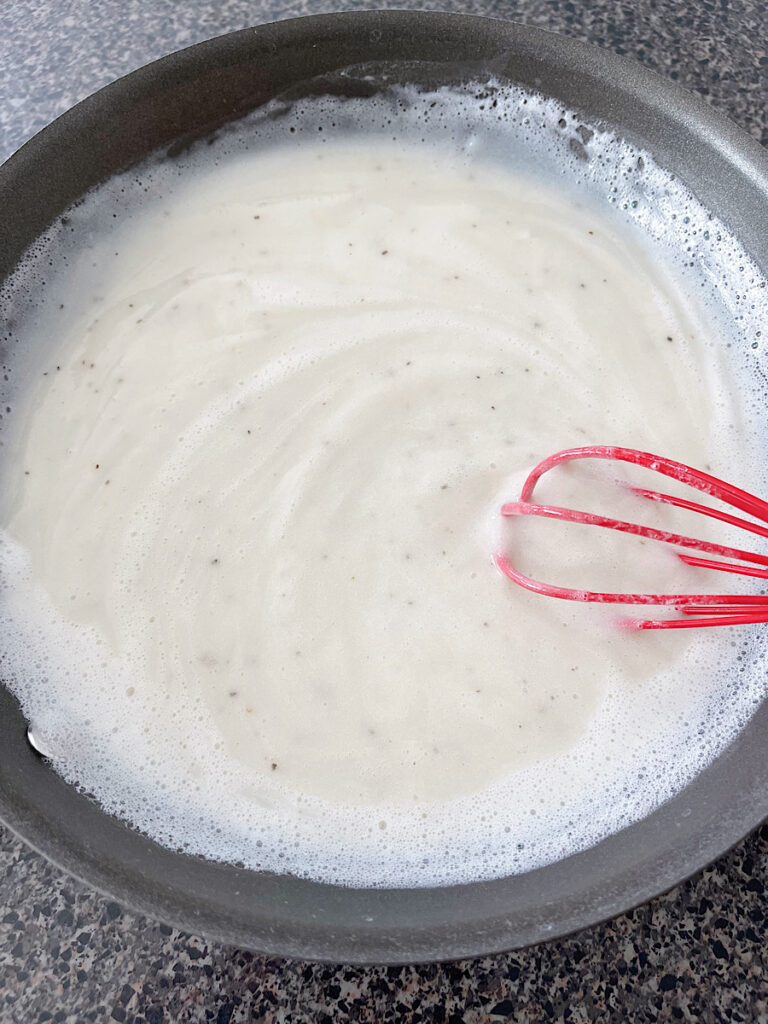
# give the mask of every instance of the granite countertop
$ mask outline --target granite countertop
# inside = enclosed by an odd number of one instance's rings
[[[627,1021],[768,1022],[768,824],[764,826],[709,869],[640,909],[567,939],[525,951],[444,965],[368,968],[288,962],[226,948],[138,916],[63,874],[0,827],[0,1024],[35,1024],[45,1022],[215,1022],[221,1024],[250,1021],[326,1024],[351,1021],[474,1024],[487,1021]],[[0,160],[66,108],[109,81],[169,51],[227,31],[283,17],[333,10],[333,3],[299,0],[6,0],[0,7]],[[422,7],[505,17],[572,35],[634,58],[700,94],[768,145],[768,7],[763,0],[445,0],[441,3],[367,3],[345,0],[341,7]]]

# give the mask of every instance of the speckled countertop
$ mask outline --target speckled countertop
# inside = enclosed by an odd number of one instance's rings
[[[389,968],[334,967],[282,961],[222,947],[135,915],[62,874],[0,827],[0,1024],[74,1022],[258,1022],[479,1024],[483,1022],[606,1021],[634,1024],[653,1021],[768,1022],[768,826],[764,826],[710,869],[638,910],[563,941],[512,954],[450,964]],[[217,34],[277,18],[333,10],[335,4],[308,0],[4,0],[0,5],[0,160],[38,129],[82,97],[124,73],[170,51]],[[422,7],[506,17],[575,36],[635,58],[705,97],[768,145],[768,6],[764,0],[530,0],[447,0]],[[345,9],[375,6],[414,7],[416,2],[368,4],[346,0]]]

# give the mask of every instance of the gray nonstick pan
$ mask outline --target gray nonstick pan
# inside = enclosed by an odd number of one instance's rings
[[[63,868],[132,907],[211,938],[273,954],[329,961],[392,963],[458,958],[509,949],[564,935],[617,914],[668,889],[724,852],[768,816],[768,704],[764,703],[726,751],[677,796],[648,817],[579,854],[525,874],[483,883],[420,890],[348,889],[208,861],[165,849],[105,813],[90,799],[63,782],[27,742],[27,725],[14,698],[0,685],[0,816],[17,834]],[[115,82],[69,111],[31,140],[0,169],[0,282],[47,226],[90,188],[162,147],[172,154],[279,95],[342,88],[337,72],[354,64],[389,62],[395,79],[433,85],[463,81],[470,66],[555,97],[590,122],[603,123],[650,152],[724,222],[768,276],[768,156],[754,140],[699,100],[635,64],[579,42],[502,21],[434,13],[373,11],[304,18],[234,33],[173,54]],[[13,362],[12,347],[4,341],[3,363]]]

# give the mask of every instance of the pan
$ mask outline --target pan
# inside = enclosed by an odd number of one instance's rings
[[[628,910],[682,881],[728,849],[768,816],[768,704],[764,703],[725,751],[685,789],[646,818],[578,854],[524,874],[473,884],[421,889],[350,889],[217,863],[164,848],[102,811],[89,797],[66,784],[26,741],[27,725],[13,696],[0,684],[0,816],[15,833],[62,868],[131,907],[212,939],[282,956],[338,962],[394,964],[465,957],[512,949],[561,936]],[[635,64],[579,42],[508,22],[440,13],[371,11],[295,19],[223,36],[173,54],[123,78],[83,101],[33,138],[0,169],[0,283],[36,238],[83,193],[164,146],[172,154],[280,95],[339,88],[341,70],[367,62],[390,65],[401,83],[453,84],[484,72],[556,98],[590,122],[608,125],[622,137],[648,151],[731,230],[764,273],[768,275],[768,157],[754,140],[704,103]]]

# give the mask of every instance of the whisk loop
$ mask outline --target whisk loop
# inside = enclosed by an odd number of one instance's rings
[[[718,478],[671,459],[628,448],[608,446],[586,446],[559,451],[539,463],[526,478],[519,500],[502,505],[503,516],[536,516],[606,528],[718,557],[710,559],[678,550],[677,557],[687,565],[768,580],[768,556],[617,519],[562,507],[531,503],[533,492],[540,478],[556,466],[582,459],[612,460],[638,465],[684,484],[768,524],[768,502]],[[678,613],[678,617],[653,619],[625,618],[622,624],[633,629],[670,629],[768,622],[768,595],[616,593],[593,591],[556,586],[533,579],[516,570],[504,553],[495,555],[496,566],[511,580],[530,591],[555,598],[575,601],[634,605],[667,606]],[[689,500],[645,488],[630,486],[628,490],[643,498],[694,512],[768,539],[768,526]]]

